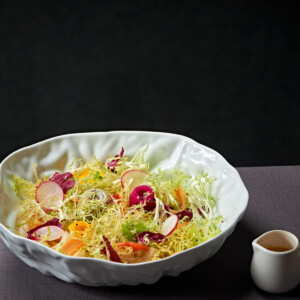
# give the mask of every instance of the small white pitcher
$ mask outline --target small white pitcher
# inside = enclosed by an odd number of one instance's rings
[[[254,253],[252,258],[251,267],[251,276],[256,285],[265,291],[272,293],[283,293],[293,289],[300,283],[300,251],[299,242],[296,236],[289,232],[280,230],[273,230],[266,233],[255,239],[252,243]]]

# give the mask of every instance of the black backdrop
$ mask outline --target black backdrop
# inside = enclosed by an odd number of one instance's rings
[[[299,82],[299,11],[288,2],[278,1],[134,1],[0,1],[0,90],[1,112],[0,120],[1,160],[12,151],[43,139],[65,133],[122,129],[165,131],[187,135],[220,152],[235,166],[299,164]]]

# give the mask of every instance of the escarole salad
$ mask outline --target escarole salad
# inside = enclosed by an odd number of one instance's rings
[[[220,225],[223,221],[221,216],[217,216],[215,212],[216,200],[211,193],[211,188],[215,180],[203,171],[193,176],[179,169],[151,172],[149,163],[144,158],[148,145],[144,145],[133,157],[125,156],[123,147],[120,154],[108,157],[105,161],[100,161],[96,158],[87,162],[75,158],[69,167],[69,172],[63,173],[56,172],[49,178],[45,176],[38,177],[35,165],[34,167],[36,180],[31,182],[12,174],[16,194],[21,200],[18,209],[18,214],[15,232],[20,235],[50,248],[63,254],[76,257],[89,257],[121,263],[137,263],[158,260],[199,245],[220,233]]]

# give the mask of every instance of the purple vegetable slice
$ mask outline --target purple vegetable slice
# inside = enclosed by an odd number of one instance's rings
[[[103,240],[105,241],[106,245],[106,249],[107,249],[109,253],[109,257],[111,261],[116,262],[122,263],[122,262],[118,254],[113,248],[111,245],[111,244],[107,238],[103,235]],[[105,249],[102,253],[105,254],[107,253]]]
[[[73,177],[72,173],[68,172],[60,174],[61,173],[56,172],[49,178],[49,182],[50,181],[57,183],[62,189],[64,193],[64,195],[68,191],[74,186],[75,182],[75,181],[73,178]]]
[[[136,204],[145,203],[147,204],[143,207],[146,211],[150,211],[154,210],[156,206],[156,202],[154,198],[154,193],[151,187],[147,185],[140,185],[135,188],[130,195],[130,201],[129,206],[138,205]]]
[[[27,232],[27,238],[36,241],[41,241],[43,237],[49,235],[47,241],[50,241],[55,240],[61,237],[65,231],[62,229],[62,225],[57,218],[55,218]]]
[[[146,244],[147,243],[146,240],[147,239],[151,242],[156,242],[160,243],[164,241],[166,237],[162,234],[158,233],[154,233],[147,231],[141,233],[136,236],[137,241],[140,243]]]
[[[200,208],[197,208],[198,213],[199,213],[202,218],[206,218],[202,211],[201,212]],[[203,205],[201,208],[202,208],[202,210],[209,212],[209,208],[205,209],[207,208]]]
[[[190,220],[193,218],[193,214],[192,210],[188,209],[182,211],[177,213],[176,215],[177,215],[179,220],[183,219],[184,217],[188,217],[189,221]]]
[[[120,159],[118,158],[119,159],[114,159],[109,162],[108,164],[108,168],[112,170],[113,171],[114,171],[117,164]],[[115,155],[115,157],[122,157],[124,153],[124,149],[123,146],[119,155]]]

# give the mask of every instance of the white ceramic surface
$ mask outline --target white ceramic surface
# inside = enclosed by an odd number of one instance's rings
[[[233,231],[238,221],[242,218],[248,203],[248,193],[237,171],[217,152],[196,142],[189,138],[179,135],[155,132],[116,131],[114,132],[105,132],[74,134],[56,137],[33,145],[14,152],[1,163],[0,170],[0,195],[1,199],[0,214],[0,235],[7,247],[28,265],[47,275],[52,275],[68,282],[75,282],[86,285],[95,286],[111,286],[123,284],[133,285],[141,283],[154,283],[164,275],[175,276],[206,260],[218,251],[226,239]],[[3,225],[14,226],[15,218],[15,207],[19,200],[14,196],[11,174],[16,174],[29,180],[33,180],[33,164],[38,163],[38,172],[49,176],[55,171],[66,171],[69,163],[73,160],[73,156],[88,160],[95,156],[99,159],[104,159],[110,154],[119,153],[122,145],[125,149],[125,155],[131,156],[142,146],[149,142],[149,148],[146,155],[146,160],[150,162],[153,170],[159,168],[166,169],[181,166],[187,171],[193,174],[203,170],[218,178],[214,185],[213,194],[220,199],[216,209],[216,214],[222,214],[225,220],[221,227],[221,233],[217,236],[203,244],[175,255],[158,261],[129,265],[88,258],[76,258],[63,255],[31,240],[15,235]]]
[[[281,230],[274,230],[266,233],[255,239],[252,244],[254,253],[252,258],[251,267],[251,275],[253,280],[261,289],[271,293],[282,293],[287,292],[295,288],[300,282],[300,249],[298,240],[296,236],[289,232]],[[279,252],[270,249],[276,249],[275,248],[282,247],[287,249],[287,251]]]

